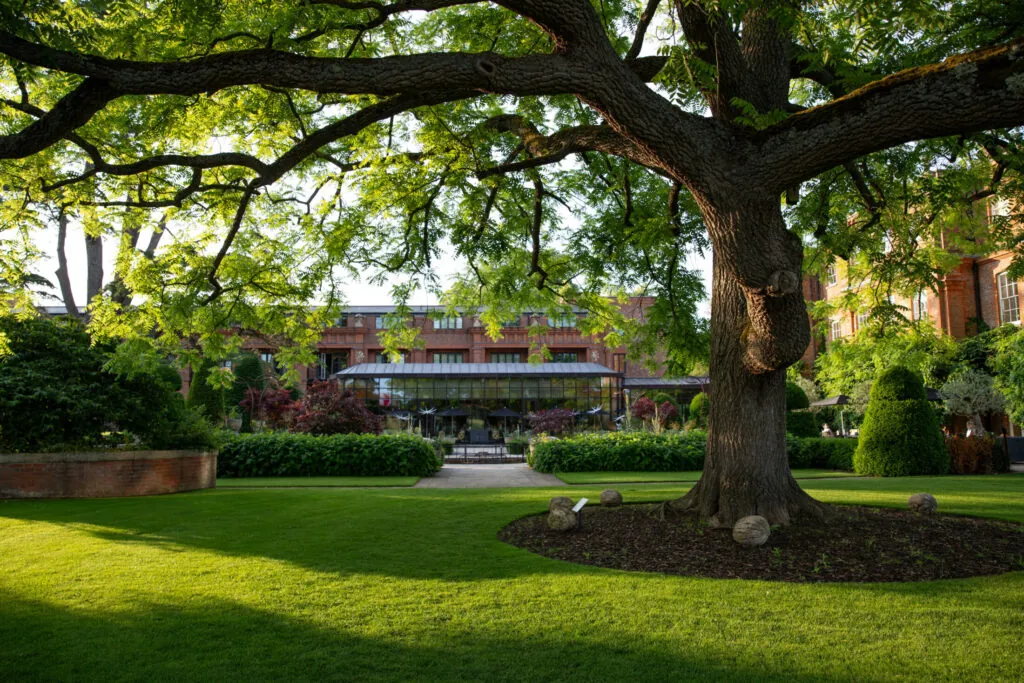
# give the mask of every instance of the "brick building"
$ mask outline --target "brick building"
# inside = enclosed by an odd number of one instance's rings
[[[549,408],[568,408],[582,412],[593,411],[596,419],[605,421],[623,411],[626,395],[666,393],[685,403],[707,386],[704,378],[666,379],[663,369],[651,374],[642,364],[627,359],[627,348],[608,348],[600,339],[583,335],[576,326],[584,310],[554,320],[539,312],[526,312],[505,324],[501,338],[492,339],[477,316],[436,317],[446,309],[440,306],[411,306],[412,324],[420,328],[421,346],[405,351],[397,363],[385,353],[379,334],[386,328],[386,316],[395,310],[390,306],[352,306],[324,332],[318,344],[319,364],[299,369],[307,387],[316,381],[335,377],[375,409],[390,412],[456,409],[468,414],[462,417],[484,418],[503,408],[522,414]],[[654,299],[634,297],[624,307],[630,317],[641,318]],[[255,340],[245,345],[265,362],[274,364],[274,349]],[[546,348],[551,357],[542,357],[540,347]],[[531,354],[537,355],[541,363],[531,363]]]
[[[1010,251],[1001,251],[988,255],[963,255],[954,269],[942,278],[935,289],[923,289],[910,297],[894,296],[890,302],[902,307],[911,320],[925,320],[931,322],[936,329],[957,339],[976,335],[980,329],[991,329],[1007,324],[1020,325],[1022,310],[1021,292],[1024,288],[1024,282],[1010,277],[1008,272],[1013,256]],[[826,337],[813,339],[803,357],[804,367],[813,367],[815,360],[832,341],[856,334],[867,322],[867,313],[850,310],[839,310],[829,320]],[[854,287],[866,287],[869,282],[851,283],[847,280],[845,262],[839,261],[828,270],[824,283],[813,277],[804,278],[804,296],[809,301],[825,301],[837,299]],[[1021,435],[1022,427],[1003,421],[1011,435]],[[1001,425],[995,424],[991,428],[999,429]]]

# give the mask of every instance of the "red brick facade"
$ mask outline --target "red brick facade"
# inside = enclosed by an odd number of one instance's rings
[[[216,451],[115,451],[105,452],[25,454],[0,455],[0,498],[84,498],[138,496],[189,491],[214,487],[216,474]]]
[[[528,362],[532,344],[535,354],[540,346],[545,346],[552,355],[567,360],[600,364],[622,373],[624,377],[662,377],[665,371],[650,373],[641,363],[626,362],[626,347],[610,349],[599,339],[583,335],[574,327],[563,327],[539,313],[525,313],[505,327],[499,340],[491,339],[477,317],[468,315],[441,323],[428,314],[444,309],[438,306],[413,307],[413,324],[419,327],[423,346],[406,351],[403,361],[411,363],[431,363],[435,361],[434,354],[455,354],[463,363],[508,362],[508,356],[502,357],[496,354],[517,354],[520,362]],[[326,366],[299,369],[308,384],[332,374],[332,357],[336,364],[333,369],[364,363],[374,363],[383,351],[383,345],[378,336],[385,315],[391,311],[391,307],[356,306],[349,309],[336,325],[325,330],[317,347]],[[628,316],[641,319],[645,309],[655,301],[649,297],[634,297],[623,307]],[[275,349],[254,341],[245,345],[253,352],[271,354]],[[531,329],[539,326],[545,328],[543,335],[531,336]],[[189,377],[187,371],[183,376],[183,392],[187,392]],[[453,329],[444,329],[446,322]]]

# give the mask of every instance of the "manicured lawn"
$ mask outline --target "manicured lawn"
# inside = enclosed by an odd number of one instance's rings
[[[5,680],[485,680],[489,681],[696,680],[1020,680],[1024,675],[1019,646],[1024,627],[1024,571],[995,577],[913,584],[791,584],[624,573],[552,561],[500,543],[495,534],[508,520],[545,509],[548,497],[566,489],[227,489],[152,498],[0,502],[0,677]],[[932,491],[944,510],[1024,520],[1024,475],[930,479],[805,481],[810,493],[826,501],[903,506],[912,492]],[[628,502],[681,495],[687,485],[620,486]],[[572,489],[573,495],[597,496],[601,487]]]
[[[263,488],[324,487],[403,487],[412,486],[418,481],[420,477],[408,476],[395,476],[361,477],[269,477],[247,478],[218,478],[216,484],[218,488],[250,488],[254,487]]]
[[[566,483],[574,485],[622,483],[696,482],[700,477],[701,471],[664,472],[619,471],[621,472],[589,472],[555,473],[557,477]],[[792,471],[796,479],[835,478],[840,477],[856,477],[856,473],[833,470],[804,469]]]

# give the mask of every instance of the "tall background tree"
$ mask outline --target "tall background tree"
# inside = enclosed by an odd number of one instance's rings
[[[679,503],[724,526],[753,513],[778,523],[822,510],[791,478],[785,457],[785,369],[802,355],[810,336],[801,286],[806,222],[785,219],[782,199],[793,206],[843,168],[859,190],[869,155],[931,138],[954,138],[976,151],[994,134],[996,156],[1011,148],[1002,129],[1024,124],[1024,47],[1021,8],[983,0],[960,3],[914,0],[896,3],[747,1],[503,0],[319,1],[123,4],[41,1],[0,14],[5,116],[0,141],[10,218],[22,219],[40,193],[114,222],[136,212],[171,211],[168,222],[193,228],[151,260],[121,266],[139,304],[129,309],[107,297],[93,306],[96,329],[161,331],[162,344],[198,338],[216,356],[239,339],[215,333],[229,321],[265,325],[308,346],[330,314],[278,304],[329,296],[344,268],[407,273],[434,287],[433,265],[446,244],[468,261],[470,271],[451,296],[486,310],[488,326],[530,301],[557,313],[577,304],[590,309],[584,331],[663,340],[675,369],[685,368],[703,338],[694,303],[700,285],[684,265],[688,249],[712,248],[711,401],[707,463],[701,481]],[[659,296],[653,325],[630,329],[606,297],[614,280]],[[812,235],[823,248],[834,248],[835,215]]]

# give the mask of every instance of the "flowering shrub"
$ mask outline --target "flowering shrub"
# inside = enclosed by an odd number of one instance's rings
[[[363,433],[380,434],[384,428],[381,418],[373,413],[351,392],[342,393],[336,381],[322,381],[314,383],[298,405],[298,411],[294,420],[293,431],[317,435]]]

